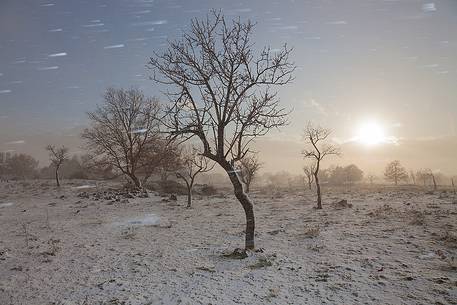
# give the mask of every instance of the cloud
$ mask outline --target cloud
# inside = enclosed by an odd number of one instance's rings
[[[67,56],[67,53],[66,52],[62,52],[60,53],[56,53],[48,55],[48,57],[58,57]]]
[[[61,32],[64,30],[61,28],[55,28],[57,29],[51,29],[47,31],[49,32]]]
[[[122,44],[116,44],[118,45],[113,45],[105,46],[104,49],[111,49],[122,48],[126,45]]]
[[[15,140],[17,141],[12,141],[4,143],[6,145],[12,145],[25,144],[25,141],[23,140]]]
[[[0,90],[0,94],[3,94],[9,93],[13,92],[9,89],[3,89],[5,90]]]

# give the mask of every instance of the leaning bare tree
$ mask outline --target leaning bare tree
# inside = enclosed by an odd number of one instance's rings
[[[190,208],[192,204],[192,195],[194,183],[196,178],[199,174],[207,172],[213,169],[215,164],[210,164],[209,159],[199,154],[195,147],[191,147],[183,152],[182,159],[180,163],[182,168],[176,172],[176,176],[181,179],[186,183],[187,191],[187,208]]]
[[[241,180],[245,186],[245,192],[248,193],[250,192],[250,187],[258,172],[262,166],[262,164],[258,159],[258,157],[254,154],[250,155],[248,155],[241,159],[239,163],[240,176]]]
[[[238,19],[230,21],[225,19],[221,12],[212,11],[204,20],[193,19],[188,32],[183,33],[182,39],[169,43],[168,49],[163,53],[155,53],[149,63],[154,72],[154,80],[169,86],[175,90],[167,93],[172,103],[168,110],[169,118],[168,125],[171,135],[185,140],[195,136],[200,140],[202,147],[202,155],[219,164],[228,174],[234,189],[234,194],[243,207],[246,218],[245,249],[253,249],[255,225],[253,205],[250,199],[243,190],[242,182],[234,165],[249,153],[249,146],[255,138],[267,134],[271,129],[281,127],[287,123],[287,112],[280,105],[275,93],[270,87],[284,85],[292,80],[295,67],[289,60],[291,49],[285,46],[277,52],[265,47],[260,53],[255,52],[251,37],[254,26],[250,21],[243,22]]]
[[[320,164],[323,159],[328,156],[333,155],[340,155],[340,149],[333,145],[326,142],[328,137],[331,133],[331,130],[320,126],[316,126],[309,122],[306,127],[304,133],[304,137],[306,146],[302,153],[304,157],[310,159],[314,162],[315,166],[313,174],[316,186],[317,198],[317,209],[322,209],[321,189],[319,181],[319,174]]]
[[[93,157],[93,161],[99,165],[105,167],[111,166],[130,179],[136,187],[141,187],[141,182],[137,173],[151,162],[150,158],[151,150],[154,150],[157,142],[160,138],[159,121],[158,117],[160,109],[158,101],[154,99],[145,97],[141,91],[134,89],[129,90],[109,88],[104,95],[104,103],[93,112],[89,112],[88,115],[91,122],[91,127],[84,130],[81,136],[86,141],[88,150],[90,151]]]
[[[64,146],[58,148],[53,145],[48,145],[47,144],[46,149],[49,153],[49,157],[52,165],[55,169],[55,176],[57,187],[60,187],[59,172],[60,167],[65,161],[69,160],[68,148]]]
[[[314,181],[314,176],[315,168],[316,166],[314,162],[304,166],[303,169],[305,176],[306,177],[309,190],[312,190],[312,184]]]

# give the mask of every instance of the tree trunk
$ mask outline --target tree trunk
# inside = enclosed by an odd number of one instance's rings
[[[246,183],[245,186],[245,193],[249,193],[250,191],[250,183]]]
[[[193,187],[192,186],[188,186],[187,202],[187,208],[190,208],[192,204],[192,191]]]
[[[318,174],[315,174],[315,180],[317,192],[317,209],[322,209],[321,191],[321,190],[319,182]]]
[[[57,187],[60,187],[60,184],[58,172],[58,168],[56,168],[55,172],[55,176]]]
[[[237,173],[227,160],[219,163],[226,171],[229,177],[234,188],[234,193],[236,197],[241,204],[244,210],[246,219],[245,242],[245,249],[253,250],[255,246],[254,238],[255,230],[255,221],[253,205],[250,199],[244,191],[242,183]]]
[[[432,178],[434,187],[434,191],[437,191],[437,186],[436,182],[435,177],[432,173]]]
[[[135,186],[135,187],[140,188],[141,188],[142,184],[141,186],[141,181],[133,174],[131,174],[130,177]]]

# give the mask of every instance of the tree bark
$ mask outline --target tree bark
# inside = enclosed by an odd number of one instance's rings
[[[234,188],[234,193],[236,197],[242,206],[244,210],[246,219],[245,240],[245,249],[249,250],[253,250],[255,247],[255,242],[254,238],[255,232],[255,219],[253,205],[250,199],[244,191],[242,182],[237,173],[227,160],[219,163],[226,171],[229,177]]]
[[[192,204],[192,192],[193,186],[191,185],[186,186],[188,187],[187,202],[187,208],[190,208]]]
[[[55,176],[57,187],[60,187],[60,184],[58,172],[58,168],[56,166],[55,175]]]
[[[317,192],[317,209],[322,209],[321,191],[321,190],[319,182],[318,174],[315,174],[315,180]]]
[[[249,193],[250,191],[250,183],[246,183],[245,186],[245,193]]]
[[[432,179],[434,187],[434,191],[437,191],[437,184],[435,178],[435,177],[432,173]]]
[[[142,185],[140,180],[133,174],[131,174],[130,177],[132,181],[137,188],[141,188]]]

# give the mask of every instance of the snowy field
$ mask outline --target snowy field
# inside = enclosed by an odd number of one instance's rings
[[[424,189],[409,187],[398,188],[383,187],[324,190],[324,210],[314,210],[314,195],[309,192],[264,192],[256,190],[251,194],[255,204],[257,226],[256,235],[257,251],[242,259],[225,256],[244,244],[244,215],[241,207],[231,194],[208,197],[195,196],[193,208],[185,209],[186,197],[178,196],[177,202],[150,192],[149,197],[118,193],[112,190],[101,196],[96,196],[116,185],[92,181],[65,182],[61,190],[56,189],[50,181],[3,182],[0,186],[0,304],[35,304],[39,305],[62,304],[274,304],[457,304],[457,202],[451,192],[427,193]],[[334,204],[344,198],[349,204]]]

